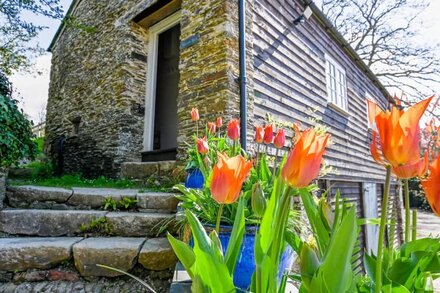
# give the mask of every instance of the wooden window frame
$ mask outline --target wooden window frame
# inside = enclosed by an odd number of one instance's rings
[[[325,59],[326,63],[325,67],[326,71],[326,79],[327,97],[327,101],[328,105],[342,113],[349,116],[348,107],[347,84],[346,73],[345,69],[337,62],[331,57],[325,54]]]

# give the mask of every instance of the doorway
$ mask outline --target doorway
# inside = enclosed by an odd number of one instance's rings
[[[147,90],[145,113],[144,146],[143,160],[149,161],[154,160],[175,159],[177,143],[177,129],[178,125],[177,112],[177,102],[179,78],[180,78],[178,66],[179,66],[180,47],[180,13],[178,12],[149,28],[150,37],[149,42]]]

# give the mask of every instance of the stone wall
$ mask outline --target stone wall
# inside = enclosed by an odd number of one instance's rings
[[[65,27],[52,50],[53,55],[52,60],[51,78],[47,111],[47,132],[46,149],[57,162],[57,152],[64,151],[64,171],[71,173],[78,172],[90,177],[101,175],[116,176],[121,163],[127,161],[139,161],[142,148],[143,130],[143,110],[145,91],[147,30],[130,21],[119,21],[121,17],[137,4],[140,0],[118,1],[82,0],[78,4],[72,15],[78,23],[92,29],[90,33],[72,26]],[[64,144],[57,143],[63,135]]]
[[[239,85],[238,81],[239,73],[238,12],[238,1],[226,0],[214,0],[210,1],[182,1],[182,23],[181,40],[182,40],[180,66],[181,76],[178,103],[179,132],[178,141],[181,156],[186,142],[195,131],[195,124],[191,122],[189,114],[192,107],[198,107],[202,119],[199,123],[203,125],[208,121],[214,121],[217,116],[223,116],[225,122],[232,117],[239,118]],[[253,66],[252,59],[252,17],[251,13],[252,1],[247,1],[247,23],[248,41],[247,46],[249,95],[248,96],[248,111],[252,112],[253,106],[252,83]],[[192,38],[197,38],[199,42],[187,48],[184,44]]]
[[[47,130],[46,150],[64,171],[70,173],[81,173],[89,177],[101,175],[118,176],[121,163],[140,160],[143,140],[145,92],[147,63],[148,30],[133,22],[134,17],[157,1],[153,0],[106,1],[94,0],[78,0],[72,15],[78,23],[93,29],[90,33],[71,26],[65,27],[53,47],[51,78],[47,111]],[[183,0],[181,6],[181,35],[180,76],[178,106],[179,131],[178,136],[179,158],[184,153],[185,143],[196,129],[188,113],[193,106],[199,108],[202,124],[221,115],[226,119],[239,116],[239,104],[238,7],[237,1],[228,0],[195,1]],[[247,48],[249,97],[248,111],[252,114],[253,104],[252,77],[252,1],[248,1],[247,16],[248,44]]]

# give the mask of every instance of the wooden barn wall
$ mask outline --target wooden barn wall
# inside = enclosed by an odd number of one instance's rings
[[[399,191],[400,187],[396,184],[392,184],[390,188],[389,204],[388,211],[388,219],[391,224],[391,222],[395,223],[395,233],[392,234],[394,239],[390,239],[390,226],[388,225],[386,232],[386,242],[388,245],[391,241],[395,247],[400,246],[403,242],[404,233],[403,222],[403,218],[402,214],[403,204],[401,195]],[[382,201],[384,188],[384,184],[376,184],[377,189],[378,211],[380,216],[382,209]]]
[[[369,149],[371,135],[368,130],[365,97],[366,92],[370,93],[383,105],[387,104],[386,100],[379,90],[318,23],[313,17],[301,25],[293,26],[292,22],[304,8],[295,0],[255,0],[253,8],[253,41],[254,89],[255,100],[254,117],[257,124],[263,124],[269,113],[274,120],[291,122],[298,121],[305,127],[312,126],[311,117],[320,120],[329,127],[333,142],[326,154],[326,162],[337,171],[327,177],[331,178],[377,182],[384,181],[385,169],[372,160]],[[325,67],[325,53],[329,55],[345,68],[346,72],[349,117],[327,106]]]
[[[336,194],[339,190],[341,197],[341,199],[345,199],[345,201],[352,204],[356,206],[356,210],[358,218],[363,218],[363,203],[362,198],[363,194],[362,183],[358,182],[354,182],[326,180],[319,180],[318,185],[321,190],[329,190],[329,193],[327,195],[328,200],[334,207]],[[362,226],[360,230],[358,239],[361,250],[357,252],[357,256],[353,260],[354,265],[359,269],[362,269],[363,259],[363,248],[366,247],[366,236],[364,227]]]

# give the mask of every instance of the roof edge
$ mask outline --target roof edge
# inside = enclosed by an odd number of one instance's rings
[[[349,57],[370,79],[378,88],[387,99],[394,104],[395,102],[388,91],[379,79],[365,63],[358,54],[345,39],[327,17],[321,10],[313,1],[307,0],[301,0],[307,8],[308,5],[312,10],[316,18],[327,31],[331,36],[342,48],[346,52]]]
[[[52,50],[59,38],[63,32],[65,28],[65,20],[70,16],[81,1],[82,0],[73,0],[69,7],[56,32],[47,50],[48,52],[52,52]]]

